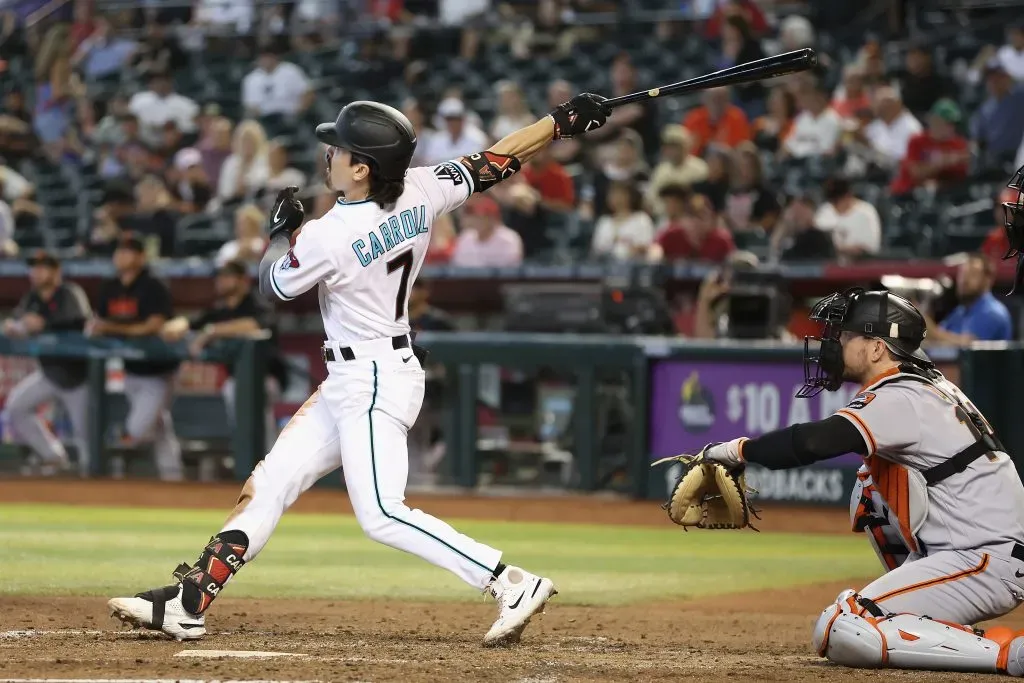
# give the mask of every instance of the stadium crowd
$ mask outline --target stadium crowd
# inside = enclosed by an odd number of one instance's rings
[[[901,202],[960,192],[977,180],[990,200],[1009,166],[1024,160],[1024,24],[1006,26],[1001,44],[985,45],[969,59],[936,58],[934,45],[862,35],[858,45],[830,40],[806,16],[812,4],[726,0],[691,3],[690,12],[639,24],[655,48],[682,43],[687,52],[658,72],[644,47],[618,33],[623,26],[587,20],[625,9],[620,3],[582,0],[495,3],[490,0],[351,2],[315,0],[258,5],[251,0],[123,3],[75,0],[66,11],[43,19],[8,9],[0,22],[0,49],[5,68],[0,132],[0,254],[43,245],[67,256],[108,256],[122,231],[142,235],[152,257],[198,256],[254,262],[263,250],[263,216],[278,188],[298,184],[315,216],[335,200],[320,183],[322,162],[310,129],[346,99],[375,96],[401,106],[419,130],[416,164],[431,164],[477,150],[538,117],[582,87],[614,96],[641,89],[663,74],[714,69],[805,46],[817,48],[823,65],[816,71],[738,88],[711,90],[696,99],[631,105],[617,109],[608,126],[586,139],[559,142],[516,177],[435,230],[429,262],[469,266],[515,265],[524,259],[583,258],[722,261],[737,247],[782,261],[871,258],[900,244],[899,226],[892,224]],[[588,80],[574,84],[561,77],[582,72],[558,68],[597,46],[620,45]],[[507,72],[485,92],[470,92],[472,71]],[[341,75],[321,67],[332,60],[345,62]],[[527,70],[538,59],[550,69],[541,74]],[[915,255],[943,245],[912,244]],[[985,250],[1000,252],[998,232]]]

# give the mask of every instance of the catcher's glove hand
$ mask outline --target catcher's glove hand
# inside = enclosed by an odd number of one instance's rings
[[[760,519],[758,512],[750,503],[748,496],[757,492],[746,485],[743,465],[731,468],[705,458],[705,452],[713,445],[708,445],[699,454],[674,456],[657,461],[651,466],[673,461],[681,462],[686,468],[673,490],[669,499],[663,506],[672,521],[686,528],[691,527],[710,529],[739,529],[748,527],[757,531],[750,522],[750,518]]]

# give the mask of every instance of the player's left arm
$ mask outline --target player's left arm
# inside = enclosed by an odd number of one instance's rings
[[[270,240],[259,266],[259,291],[265,296],[289,301],[307,291],[334,272],[329,250],[317,243],[312,221],[296,237],[294,246],[291,245],[291,237],[303,224],[304,210],[294,195],[298,188],[289,186],[280,192],[269,219]]]
[[[604,103],[606,98],[588,93],[583,93],[560,105],[543,118],[502,138],[487,150],[476,154],[461,157],[459,161],[470,174],[475,192],[483,192],[516,173],[543,148],[555,140],[568,139],[599,128],[605,124],[611,111]]]
[[[743,463],[754,463],[773,470],[801,467],[848,453],[866,454],[868,449],[865,439],[852,423],[837,414],[822,420],[794,425],[766,433],[757,437],[749,438],[743,437],[709,447],[705,452],[705,458],[733,467]]]

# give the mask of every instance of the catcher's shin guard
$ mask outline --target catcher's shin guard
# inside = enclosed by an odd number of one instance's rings
[[[1024,637],[1017,637],[1008,629],[993,629],[986,633],[978,632],[968,627],[910,614],[886,614],[872,602],[849,590],[840,594],[835,603],[825,608],[814,627],[813,644],[818,654],[837,664],[855,668],[887,668],[1007,674],[1018,677],[1024,675]]]
[[[237,530],[230,530],[213,537],[204,549],[194,566],[180,565],[174,574],[182,583],[182,602],[185,608],[193,614],[200,615],[207,609],[226,583],[244,564],[243,556],[249,544],[249,539],[244,532]]]

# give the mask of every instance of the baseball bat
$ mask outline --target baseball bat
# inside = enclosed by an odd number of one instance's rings
[[[683,94],[720,87],[748,83],[809,70],[818,64],[815,52],[809,48],[797,50],[741,64],[687,80],[613,98],[606,100],[604,104],[611,108],[656,98]]]

